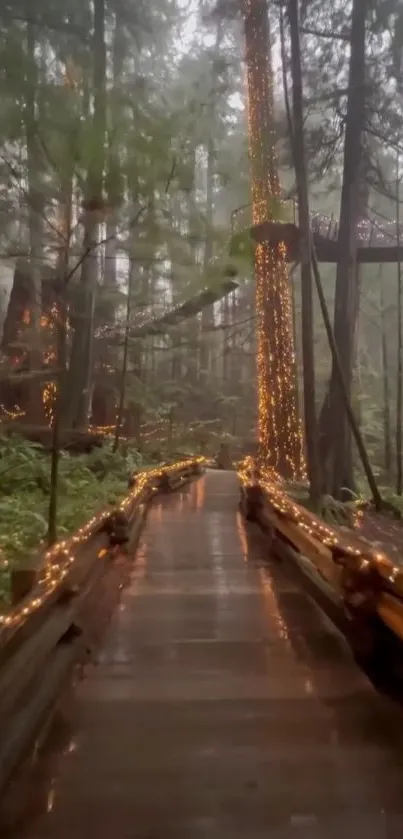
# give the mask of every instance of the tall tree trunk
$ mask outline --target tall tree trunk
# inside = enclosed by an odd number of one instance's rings
[[[383,422],[384,444],[384,467],[386,476],[390,479],[392,468],[391,420],[390,413],[390,394],[389,365],[387,335],[385,320],[385,306],[383,286],[383,266],[380,265],[379,275],[380,285],[380,305],[381,327],[381,355],[382,373],[383,395]]]
[[[353,0],[350,47],[350,60],[344,152],[344,160],[338,243],[338,258],[336,274],[334,325],[334,335],[347,393],[350,400],[353,368],[355,323],[358,310],[358,296],[356,267],[357,245],[357,227],[360,205],[360,188],[362,173],[362,140],[365,123],[366,83],[365,37],[367,19],[370,5],[369,0]],[[351,431],[346,415],[341,394],[339,378],[333,362],[329,391],[327,420],[329,424],[330,450],[329,490],[335,497],[339,497],[344,486],[352,488],[354,484],[352,469],[351,442]]]
[[[131,430],[128,436],[134,437],[138,446],[141,446],[141,426],[143,411],[143,401],[139,392],[138,396],[132,399],[129,404],[128,411],[128,424]],[[146,371],[144,361],[143,341],[139,341],[132,342],[131,347],[130,359],[133,366],[133,375],[139,389],[145,384]],[[150,298],[150,263],[142,265],[140,280],[140,298],[139,303],[140,307],[146,307]],[[149,215],[152,225],[154,222],[154,211],[150,210]]]
[[[315,282],[323,319],[331,351],[333,365],[340,389],[343,406],[351,431],[355,441],[376,509],[380,510],[382,506],[382,498],[379,491],[362,435],[354,414],[348,389],[344,378],[343,371],[338,349],[333,332],[320,275],[316,253],[312,244],[312,263]]]
[[[57,268],[58,292],[55,327],[56,339],[56,365],[58,372],[54,410],[52,437],[50,489],[48,515],[48,542],[51,546],[57,540],[57,520],[59,481],[59,467],[63,420],[63,408],[66,388],[67,368],[67,336],[68,320],[67,281],[69,266],[69,253],[71,241],[72,223],[73,172],[64,192],[65,202],[63,207],[62,228],[63,246],[60,254]]]
[[[27,155],[28,183],[29,254],[29,263],[28,268],[31,284],[30,324],[32,345],[28,349],[28,360],[30,369],[39,370],[42,366],[41,336],[42,296],[43,240],[44,210],[43,190],[41,184],[41,156],[37,131],[36,103],[38,74],[35,52],[36,41],[34,24],[29,20],[26,25],[27,73],[25,85],[26,91],[24,115]],[[28,422],[42,424],[45,418],[41,387],[34,381],[28,384],[27,404]]]
[[[184,231],[188,232],[190,256],[195,269],[200,272],[201,263],[199,245],[198,205],[196,195],[196,176],[197,172],[196,153],[196,147],[192,146],[187,152],[187,159],[191,176],[186,198],[186,205],[187,221],[183,222],[183,206],[180,200],[173,200],[173,215],[174,223],[180,235]],[[178,325],[175,331],[176,338],[175,359],[176,376],[189,378],[189,370],[193,369],[199,377],[201,364],[201,356],[199,339],[202,327],[200,318],[196,318]],[[175,276],[171,273],[171,293],[174,303],[178,303],[178,295],[181,291],[181,287],[175,280]],[[170,184],[170,177],[167,183],[166,192]]]
[[[119,10],[115,15],[112,49],[112,88],[109,93],[107,104],[107,132],[106,142],[107,148],[105,170],[105,190],[107,201],[107,209],[105,229],[104,262],[102,276],[102,286],[99,290],[97,304],[95,309],[97,322],[107,326],[115,324],[118,299],[117,260],[117,229],[118,211],[124,190],[122,179],[120,152],[121,137],[116,129],[116,112],[123,106],[119,100],[125,52],[125,42],[124,31]],[[96,383],[92,389],[91,402],[91,423],[96,426],[113,426],[116,421],[116,391],[113,378],[110,374],[111,362],[111,352],[107,341],[101,347],[98,343],[95,364]]]
[[[315,389],[315,372],[313,318],[312,273],[311,266],[311,240],[308,183],[306,162],[303,105],[303,94],[299,26],[299,0],[288,0],[288,14],[290,27],[293,115],[292,146],[296,178],[299,209],[300,246],[301,266],[302,344],[303,368],[305,434],[307,453],[307,464],[311,499],[317,503],[321,493],[319,465]]]
[[[117,247],[116,236],[117,228],[116,209],[121,199],[121,167],[119,155],[119,142],[120,138],[116,136],[113,122],[115,114],[114,104],[116,108],[116,101],[122,76],[125,50],[123,25],[118,11],[115,16],[115,25],[113,39],[113,55],[112,59],[113,89],[112,105],[108,117],[108,148],[106,172],[106,188],[108,204],[108,214],[106,224],[105,262],[104,285],[108,291],[115,291],[117,282]]]
[[[402,274],[400,256],[400,175],[399,155],[397,155],[396,190],[396,233],[398,254],[397,273],[397,384],[396,411],[396,491],[397,495],[402,495],[403,489],[402,437],[403,407],[403,338],[402,305],[403,299]]]
[[[229,341],[230,319],[230,313],[229,300],[228,295],[224,298],[222,305],[222,324],[223,328],[222,332],[223,336],[222,363],[222,375],[224,387],[224,393],[227,390],[229,377],[229,359],[230,345]]]
[[[217,22],[216,36],[212,64],[209,114],[210,134],[207,144],[206,193],[205,220],[205,235],[203,261],[203,271],[206,276],[213,256],[213,231],[214,209],[214,171],[215,155],[214,132],[216,117],[217,57],[222,37],[223,22],[220,17]],[[208,306],[203,309],[201,317],[201,341],[200,366],[202,371],[213,372],[211,368],[213,359],[210,349],[211,333],[214,326],[214,306]],[[218,65],[222,60],[220,55]]]
[[[214,143],[212,138],[210,138],[207,147],[206,191],[205,226],[205,235],[203,259],[203,271],[206,276],[207,274],[213,254],[212,240],[213,220],[213,194],[214,160],[215,156]],[[200,365],[202,373],[209,373],[211,360],[209,348],[209,342],[211,339],[211,332],[214,325],[214,306],[207,306],[202,310],[201,319],[201,338]]]
[[[130,329],[131,323],[135,276],[135,263],[132,258],[130,263],[128,287],[124,341],[119,398],[113,449],[114,453],[118,451],[124,415],[127,383],[127,374],[129,354]]]
[[[95,303],[98,274],[98,250],[100,223],[104,219],[105,210],[103,195],[104,163],[105,153],[104,148],[106,124],[106,94],[105,87],[106,65],[105,26],[105,0],[94,0],[93,60],[94,84],[92,154],[86,183],[83,249],[83,261],[81,271],[80,284],[74,318],[74,333],[69,372],[69,396],[66,408],[66,422],[69,426],[82,428],[87,426],[91,397],[91,383],[93,363],[93,342]]]
[[[264,241],[255,248],[256,305],[258,322],[258,349],[259,435],[260,459],[266,467],[274,469],[285,477],[298,478],[304,474],[303,442],[297,408],[297,384],[291,306],[291,294],[284,249],[281,245],[273,246]],[[245,51],[247,73],[250,163],[252,188],[252,205],[253,225],[273,218],[281,195],[275,151],[273,85],[273,75],[270,44],[267,0],[246,0],[243,4]]]

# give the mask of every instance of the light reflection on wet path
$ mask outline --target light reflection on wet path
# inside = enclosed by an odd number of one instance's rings
[[[368,839],[397,839],[403,835],[403,712],[377,696],[352,662],[342,641],[308,598],[295,587],[275,561],[267,561],[260,535],[248,536],[237,513],[238,491],[234,474],[213,471],[182,495],[167,497],[152,509],[130,581],[98,659],[99,663],[79,689],[75,703],[76,733],[65,753],[53,767],[41,814],[36,813],[25,830],[8,834],[13,839],[85,839],[92,834],[99,839],[299,839],[337,839],[364,836]]]

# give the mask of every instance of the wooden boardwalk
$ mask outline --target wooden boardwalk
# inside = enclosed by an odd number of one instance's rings
[[[158,501],[151,510],[129,583],[96,664],[79,687],[69,710],[73,732],[62,754],[37,769],[38,787],[47,791],[40,799],[32,795],[31,808],[18,827],[0,833],[13,839],[201,839],[354,839],[399,839],[403,834],[403,712],[377,696],[353,663],[343,642],[310,600],[275,561],[270,559],[259,534],[247,534],[237,511],[238,489],[234,474],[213,471],[182,493]]]

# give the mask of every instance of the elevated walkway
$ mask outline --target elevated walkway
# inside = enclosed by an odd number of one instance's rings
[[[252,226],[250,230],[252,239],[257,243],[268,242],[273,245],[277,245],[282,241],[286,246],[286,257],[289,262],[298,262],[300,258],[300,231],[298,225],[291,223],[284,223],[273,221],[266,221],[258,225]],[[386,238],[383,240],[379,237],[371,243],[362,240],[358,240],[357,253],[357,262],[361,264],[378,264],[397,263],[403,260],[403,245],[398,245]],[[337,263],[340,249],[338,239],[329,236],[323,226],[312,227],[312,236],[318,261],[322,263]]]
[[[282,242],[286,247],[286,259],[291,262],[298,262],[300,258],[300,232],[298,220],[298,206],[294,201],[281,201],[278,209],[282,219],[268,219],[258,224],[253,224],[252,213],[252,206],[248,204],[237,208],[232,214],[232,246],[236,251],[239,244],[243,245],[242,239],[235,245],[240,233],[249,230],[251,237],[256,243],[267,242],[276,247]],[[378,264],[385,263],[396,263],[403,260],[403,225],[397,226],[396,221],[361,218],[356,229],[357,251],[357,262]],[[321,213],[311,212],[311,231],[318,261],[326,263],[337,263],[339,254],[339,226],[333,215],[329,217]]]
[[[73,733],[62,755],[36,767],[39,794],[31,794],[31,807],[18,826],[0,825],[0,836],[9,839],[192,839],[334,839],[364,835],[367,839],[396,839],[403,834],[403,744],[401,710],[379,697],[355,666],[343,642],[316,607],[268,553],[259,533],[247,534],[237,511],[239,495],[235,474],[212,471],[182,493],[158,500],[151,510],[130,579],[97,661],[78,688],[66,714]]]

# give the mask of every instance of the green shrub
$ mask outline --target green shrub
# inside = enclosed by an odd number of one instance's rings
[[[16,438],[0,438],[0,551],[14,564],[36,553],[46,534],[50,484],[50,464],[49,457],[41,446]],[[109,505],[114,505],[127,491],[127,481],[130,474],[144,465],[138,452],[132,451],[126,456],[120,453],[114,455],[109,446],[86,455],[76,457],[62,452],[60,462],[58,514],[59,535],[72,532],[101,509]]]

